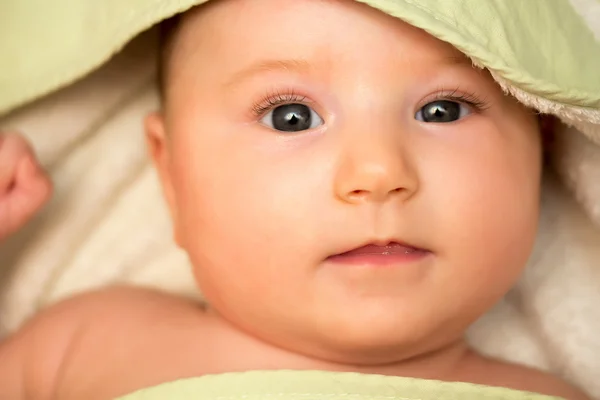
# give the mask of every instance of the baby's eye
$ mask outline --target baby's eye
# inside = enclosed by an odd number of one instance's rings
[[[278,131],[287,132],[297,132],[315,128],[323,124],[322,118],[312,109],[305,105],[297,103],[293,103],[276,107],[270,111],[262,118],[260,122],[269,127]]]
[[[427,104],[417,111],[415,118],[419,121],[430,123],[447,123],[456,121],[472,113],[468,106],[455,101],[445,100],[437,100]]]

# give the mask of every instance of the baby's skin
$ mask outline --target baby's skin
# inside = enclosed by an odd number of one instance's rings
[[[145,119],[147,141],[173,220],[175,242],[188,253],[199,290],[207,300],[207,306],[159,292],[130,288],[111,288],[74,297],[39,314],[0,346],[0,399],[107,399],[176,379],[235,371],[284,369],[346,371],[476,383],[531,391],[578,400],[587,397],[572,385],[543,372],[482,357],[463,341],[466,328],[496,303],[515,284],[531,253],[537,230],[542,162],[538,116],[502,92],[487,71],[478,69],[456,49],[407,24],[357,2],[338,0],[219,0],[187,13],[164,47],[162,109]]]
[[[40,166],[30,145],[22,136],[15,134],[0,134],[0,242],[21,228],[40,210],[50,197],[52,190],[51,182],[45,172]]]

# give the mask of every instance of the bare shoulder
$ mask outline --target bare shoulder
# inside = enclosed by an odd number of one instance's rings
[[[32,319],[16,334],[0,344],[0,364],[7,365],[6,370],[0,365],[0,398],[78,398],[69,394],[73,388],[66,388],[74,379],[84,383],[87,377],[95,380],[96,368],[105,368],[111,359],[121,365],[131,365],[130,352],[126,351],[136,349],[136,343],[153,344],[160,348],[158,343],[164,335],[165,326],[171,328],[175,326],[184,329],[190,325],[190,316],[202,315],[197,305],[189,301],[155,291],[136,288],[116,287],[78,295],[49,308]],[[78,383],[80,390],[92,389]]]
[[[156,290],[138,287],[126,286],[115,286],[81,294],[58,304],[57,309],[61,308],[89,324],[102,323],[108,321],[134,325],[140,322],[147,321],[150,317],[154,323],[157,317],[169,315],[175,318],[183,313],[194,312],[201,310],[198,304],[190,300]]]
[[[570,400],[592,400],[583,391],[573,385],[554,375],[529,367],[499,361],[479,356],[476,356],[477,360],[468,369],[479,382],[484,384],[503,387],[563,398]]]

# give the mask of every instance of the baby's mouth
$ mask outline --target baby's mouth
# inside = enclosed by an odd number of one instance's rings
[[[399,242],[391,242],[382,245],[370,243],[329,257],[326,260],[338,264],[361,265],[368,266],[392,266],[416,261],[429,255],[430,251]]]

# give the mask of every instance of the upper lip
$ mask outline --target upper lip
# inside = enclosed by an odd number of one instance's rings
[[[371,240],[363,242],[356,246],[348,248],[330,256],[331,257],[340,255],[351,252],[358,249],[368,246],[377,246],[382,247],[396,245],[404,246],[410,248],[414,249],[418,251],[429,252],[429,250],[401,240],[392,238],[392,239]]]

